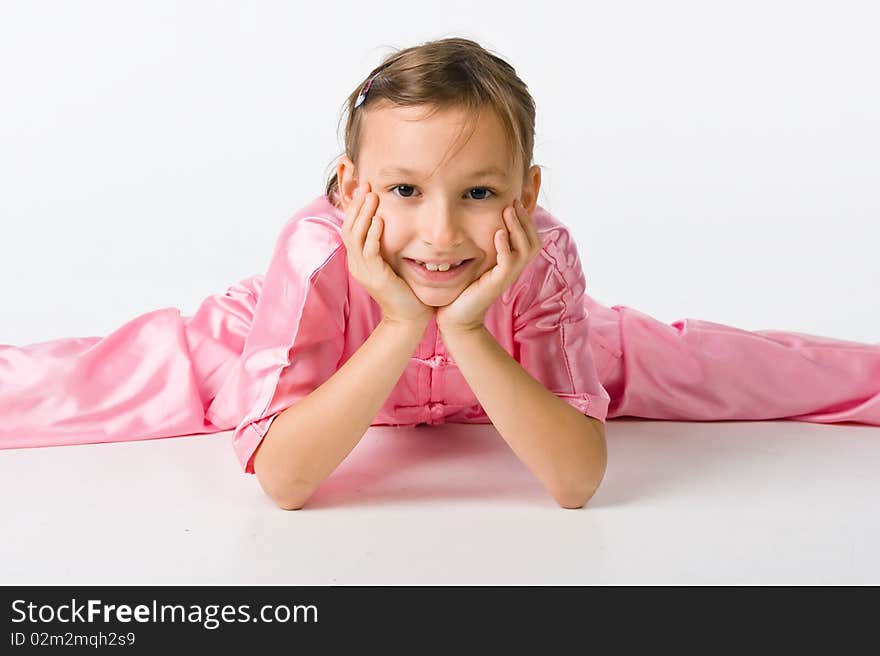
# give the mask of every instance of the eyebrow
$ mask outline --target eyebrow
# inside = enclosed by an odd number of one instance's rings
[[[473,178],[481,178],[494,177],[504,179],[507,177],[507,172],[496,166],[491,166],[472,172],[466,177]],[[393,166],[380,169],[379,174],[383,176],[400,175],[411,177],[428,177],[424,174],[401,166]]]

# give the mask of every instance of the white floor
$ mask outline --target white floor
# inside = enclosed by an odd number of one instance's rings
[[[560,508],[490,426],[446,425],[415,429],[373,428],[301,511],[280,511],[265,497],[255,477],[241,473],[230,448],[230,433],[120,443],[0,451],[2,584],[287,584],[296,585],[481,584],[880,584],[880,428],[853,424],[824,425],[790,421],[679,423],[625,418],[608,421],[609,467],[602,487],[586,506],[575,511]]]

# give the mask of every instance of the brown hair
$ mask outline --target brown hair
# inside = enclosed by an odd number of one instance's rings
[[[510,142],[518,145],[524,177],[531,165],[534,145],[535,105],[526,85],[517,75],[513,67],[472,40],[455,37],[431,41],[392,53],[366,77],[350,95],[345,103],[343,116],[347,113],[345,133],[345,154],[355,163],[359,152],[363,112],[365,108],[382,100],[400,106],[428,105],[434,108],[432,112],[452,108],[463,108],[475,115],[486,107],[497,114]],[[338,207],[338,181],[335,169],[326,184],[325,195]],[[365,100],[355,109],[355,104],[362,90],[372,77],[372,82]],[[516,153],[514,149],[510,154],[513,163]]]

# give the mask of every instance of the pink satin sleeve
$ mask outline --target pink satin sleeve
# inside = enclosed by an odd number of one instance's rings
[[[275,416],[313,391],[335,372],[343,350],[346,319],[348,278],[344,247],[338,229],[331,219],[315,216],[292,218],[277,241],[258,302],[252,327],[239,360],[207,412],[208,419],[224,419],[236,426],[232,440],[233,449],[245,473],[253,474],[253,456]]]
[[[550,234],[542,252],[536,257],[546,257],[547,266],[536,267],[530,290],[514,308],[514,358],[534,377],[552,392],[582,413],[606,423],[610,396],[600,381],[589,342],[590,316],[585,303],[585,279],[576,245],[567,229],[561,227]]]

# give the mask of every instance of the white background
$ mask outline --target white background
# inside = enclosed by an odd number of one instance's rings
[[[255,2],[151,2],[3,2],[0,6],[0,268],[5,286],[0,315],[0,343],[22,344],[69,336],[104,335],[139,314],[170,305],[192,315],[202,299],[249,275],[265,272],[275,240],[287,217],[318,195],[343,148],[340,118],[345,98],[391,50],[450,35],[472,38],[510,62],[530,88],[538,107],[535,161],[544,168],[540,204],[574,229],[591,295],[605,305],[626,304],[668,322],[689,316],[752,329],[789,329],[869,342],[880,341],[880,257],[880,86],[876,78],[880,53],[875,2],[543,2],[536,4],[445,2],[435,6],[409,2],[331,3]]]
[[[789,329],[869,342],[880,342],[878,227],[880,223],[880,41],[876,37],[880,9],[868,2],[461,3],[141,2],[0,2],[0,344],[25,344],[62,337],[104,335],[144,312],[171,306],[191,315],[203,298],[266,268],[279,230],[292,214],[320,194],[343,146],[336,129],[345,98],[391,50],[446,36],[468,36],[509,60],[529,86],[538,106],[536,162],[544,166],[541,204],[573,228],[588,279],[588,293],[607,305],[629,305],[668,322],[689,316],[754,329]],[[440,425],[427,430],[373,427],[296,515],[278,510],[233,457],[229,433],[1,452],[0,522],[13,528],[0,543],[0,580],[12,584],[699,584],[855,584],[880,582],[880,539],[876,519],[880,463],[878,427],[794,422],[669,422],[623,418],[607,423],[609,466],[601,487],[581,512],[562,510],[491,426]]]

